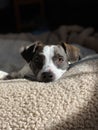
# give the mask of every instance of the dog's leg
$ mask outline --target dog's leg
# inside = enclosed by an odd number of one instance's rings
[[[14,79],[23,78],[23,76],[18,72],[13,72],[11,73],[10,73],[3,78],[3,80],[9,80]]]
[[[16,79],[20,79],[24,78],[28,79],[35,80],[35,78],[32,71],[31,70],[28,64],[25,64],[25,65],[22,69],[17,72],[13,72],[8,74],[3,77],[4,80]]]

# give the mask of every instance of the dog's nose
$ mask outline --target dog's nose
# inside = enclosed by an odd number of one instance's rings
[[[42,75],[42,81],[46,82],[50,82],[53,81],[54,77],[54,74],[51,72],[43,72]]]

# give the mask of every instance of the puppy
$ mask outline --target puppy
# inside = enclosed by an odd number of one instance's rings
[[[78,61],[80,56],[80,50],[76,47],[72,45],[66,44],[68,43],[61,42],[56,45],[47,45],[39,41],[37,41],[32,44],[28,46],[24,47],[21,49],[21,53],[22,57],[26,60],[26,63],[24,67],[18,72],[14,72],[10,74],[4,76],[3,79],[7,79],[22,78],[30,78],[30,80],[36,80],[42,82],[50,82],[58,80],[68,69],[70,64],[72,64]]]

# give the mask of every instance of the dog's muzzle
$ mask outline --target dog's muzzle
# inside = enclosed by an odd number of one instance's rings
[[[54,80],[54,78],[55,78],[53,73],[51,72],[44,72],[41,74],[41,78],[42,82],[50,82]]]

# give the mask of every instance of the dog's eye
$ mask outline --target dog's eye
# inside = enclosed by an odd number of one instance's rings
[[[55,65],[59,68],[61,68],[64,64],[65,60],[63,56],[59,55],[55,55],[53,58],[53,61]]]
[[[58,65],[62,64],[64,61],[64,57],[59,55],[58,55],[54,57],[53,56],[53,61]]]
[[[38,57],[39,56],[35,57],[34,61],[35,63],[39,63],[40,58]]]
[[[62,57],[58,57],[58,59],[57,59],[59,64],[63,62],[64,60],[64,58]]]
[[[44,56],[40,55],[36,55],[33,59],[33,64],[37,67],[35,68],[41,69],[44,63]]]

